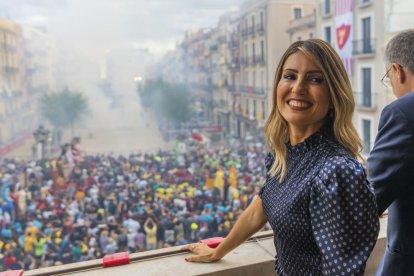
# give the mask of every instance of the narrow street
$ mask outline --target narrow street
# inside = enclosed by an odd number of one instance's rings
[[[91,117],[86,119],[83,126],[75,127],[73,135],[81,137],[81,148],[88,154],[100,153],[105,154],[111,153],[118,154],[128,154],[141,151],[150,152],[154,152],[161,148],[168,149],[173,146],[173,142],[165,143],[162,138],[155,121],[149,114],[144,114],[138,101],[135,95],[121,96],[116,107],[110,108],[110,102],[104,99],[97,103],[91,103]],[[31,158],[31,147],[34,139],[29,139],[23,146],[11,152],[7,157]],[[63,137],[63,142],[70,142],[72,136],[70,129],[65,129]],[[59,155],[59,152],[54,153]]]

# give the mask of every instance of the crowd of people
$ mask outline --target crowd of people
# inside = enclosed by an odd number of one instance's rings
[[[14,159],[1,159],[0,164],[1,191],[0,200],[0,270],[17,269],[27,270],[61,264],[95,259],[118,252],[135,252],[185,244],[215,236],[226,236],[240,213],[246,208],[256,195],[265,177],[263,167],[265,149],[262,144],[242,145],[216,149],[208,148],[194,140],[181,141],[176,149],[171,151],[160,151],[155,154],[138,153],[127,156],[105,155],[83,155],[79,147],[79,140],[75,139],[73,144],[64,145],[60,158],[36,161],[26,161]]]

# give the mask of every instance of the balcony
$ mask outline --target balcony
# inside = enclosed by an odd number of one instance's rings
[[[235,40],[236,39],[231,39],[229,43],[228,44],[229,48],[232,50],[238,49],[239,47],[239,41]]]
[[[19,72],[19,69],[17,67],[9,66],[3,66],[3,73],[8,74],[15,74]]]
[[[264,33],[265,27],[264,29],[264,24],[262,23],[256,25],[256,30],[258,34],[260,34]]]
[[[249,64],[249,58],[247,57],[242,57],[241,60],[241,64],[245,66],[248,66]]]
[[[241,92],[246,94],[253,95],[257,95],[261,96],[265,95],[266,89],[255,86],[240,86],[239,89]]]
[[[263,88],[257,87],[253,87],[253,93],[256,94],[261,95],[265,95],[266,90]]]
[[[236,86],[234,85],[229,85],[227,88],[229,92],[236,92]]]
[[[236,71],[240,69],[240,65],[239,58],[235,58],[233,59],[229,62],[227,62],[227,66],[229,70],[234,71]]]
[[[375,39],[371,39],[367,38],[369,39],[355,40],[353,42],[353,55],[358,56],[365,55],[370,56],[375,54]]]
[[[311,14],[297,19],[292,20],[291,19],[289,23],[289,27],[286,31],[290,33],[295,32],[299,30],[313,28],[316,26],[316,14],[314,13]]]
[[[266,63],[265,60],[264,56],[260,55],[256,55],[258,56],[253,56],[253,65],[264,65]]]
[[[216,44],[214,44],[209,47],[210,52],[213,52],[218,51],[218,45]]]
[[[104,268],[102,266],[102,259],[38,269],[23,272],[23,276],[57,275],[84,276],[82,275],[95,276],[132,275],[207,275],[211,276],[250,275],[275,275],[274,268],[274,262],[275,250],[273,242],[273,235],[272,230],[258,233],[225,256],[221,261],[207,264],[193,263],[186,263],[184,259],[189,254],[179,250],[179,247],[173,247],[131,254],[130,255],[131,264]],[[386,243],[385,236],[387,224],[387,219],[381,219],[381,229],[377,242],[371,255],[368,260],[365,272],[366,276],[374,275],[385,250]]]
[[[8,44],[3,44],[2,47],[5,52],[9,52],[14,53],[16,52],[16,47]]]
[[[372,5],[374,1],[372,0],[358,0],[358,4],[360,8],[363,8],[371,5],[371,3]]]
[[[250,26],[248,27],[247,28],[247,35],[254,35],[255,34],[255,30],[254,26]]]
[[[357,92],[352,93],[354,94],[355,103],[356,107],[360,109],[371,110],[375,110],[377,106],[377,93],[369,93]]]

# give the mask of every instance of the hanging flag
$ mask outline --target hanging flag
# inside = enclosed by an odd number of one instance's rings
[[[336,0],[335,22],[336,36],[336,49],[339,55],[342,60],[347,71],[349,76],[353,74],[353,55],[352,57],[353,50],[353,46],[352,42],[353,36],[353,18],[354,0]]]

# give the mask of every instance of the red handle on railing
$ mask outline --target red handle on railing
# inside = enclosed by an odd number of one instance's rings
[[[0,272],[0,276],[21,276],[23,274],[24,270],[7,270],[9,271]]]
[[[113,255],[108,255],[104,256],[103,261],[103,267],[110,267],[128,264],[130,263],[130,257],[128,253],[129,252],[120,252],[122,253],[111,254]]]
[[[215,248],[225,239],[222,237],[214,237],[212,238],[201,240],[200,239],[199,243],[203,243],[207,245],[211,248]]]

